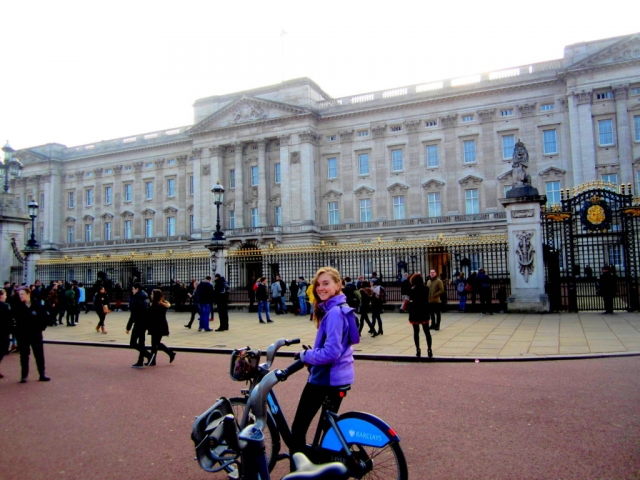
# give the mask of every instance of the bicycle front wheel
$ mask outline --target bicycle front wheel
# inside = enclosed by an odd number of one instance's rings
[[[367,446],[356,443],[349,443],[350,449],[356,459],[365,465],[364,475],[358,478],[365,479],[408,480],[408,468],[404,454],[398,442],[391,442],[381,447],[377,447]]]
[[[268,414],[266,428],[263,432],[265,445],[265,451],[269,467],[269,471],[272,471],[277,462],[280,448],[280,437],[275,422],[272,417]],[[246,397],[234,397],[229,399],[232,407],[234,416],[238,423],[243,417],[244,411],[246,407],[247,399]],[[248,424],[252,424],[255,423],[255,417],[251,413],[248,420]]]

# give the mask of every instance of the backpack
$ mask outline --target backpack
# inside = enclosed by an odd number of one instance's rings
[[[379,299],[381,304],[385,304],[386,302],[386,291],[384,287],[380,285],[376,293],[376,297]]]
[[[458,293],[463,293],[465,290],[465,282],[461,281],[459,282],[458,283],[456,289]]]
[[[344,288],[344,292],[346,297],[347,303],[349,306],[356,309],[359,308],[361,301],[359,297],[354,284],[352,283],[347,283]]]

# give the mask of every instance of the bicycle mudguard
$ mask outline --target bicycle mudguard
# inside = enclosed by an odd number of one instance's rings
[[[348,412],[339,416],[337,420],[337,424],[348,445],[356,443],[362,445],[380,448],[392,442],[399,442],[400,439],[392,428],[385,422],[376,416],[362,412]],[[323,437],[321,448],[335,451],[341,451],[342,447],[337,434],[333,428],[330,428]]]
[[[192,440],[197,447],[205,437],[208,429],[211,430],[210,423],[215,420],[221,421],[221,420],[225,415],[234,413],[233,412],[230,401],[226,397],[221,397],[218,401],[202,414],[197,417],[194,422],[191,436]]]

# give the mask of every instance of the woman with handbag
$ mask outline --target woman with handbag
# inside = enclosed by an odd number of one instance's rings
[[[419,273],[415,273],[410,278],[410,283],[412,287],[409,294],[410,301],[409,308],[409,323],[412,325],[414,334],[414,343],[416,347],[416,357],[421,359],[420,338],[420,328],[422,328],[426,338],[428,350],[428,357],[432,359],[432,339],[429,328],[430,316],[429,291],[424,282],[423,276]]]
[[[165,301],[163,293],[160,289],[153,289],[151,297],[151,305],[148,312],[150,320],[148,330],[151,337],[151,357],[147,365],[152,366],[156,366],[156,359],[158,348],[169,356],[169,362],[171,363],[175,360],[176,353],[161,342],[162,337],[170,335],[166,314],[167,310],[171,306],[169,302]]]
[[[101,332],[104,334],[108,333],[105,329],[104,322],[106,315],[110,312],[109,307],[109,299],[108,295],[105,290],[105,287],[101,285],[95,295],[93,300],[94,308],[99,318],[99,322],[96,327],[96,332]]]

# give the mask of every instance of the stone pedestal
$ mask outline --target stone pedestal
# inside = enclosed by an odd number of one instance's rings
[[[11,266],[16,264],[14,261],[14,254],[12,244],[12,238],[15,237],[18,245],[24,245],[25,241],[24,237],[25,225],[29,224],[30,220],[22,209],[17,199],[13,194],[0,192],[0,281],[10,281],[10,276]]]
[[[509,267],[511,286],[511,295],[508,299],[508,306],[509,312],[549,312],[549,300],[545,290],[542,238],[542,228],[540,218],[540,206],[546,202],[546,197],[537,195],[537,190],[532,189],[536,195],[506,198],[500,200],[507,212],[508,241],[509,249]]]
[[[222,276],[226,277],[226,253],[229,243],[227,240],[212,240],[206,247],[210,252],[210,274],[212,278],[218,273]]]
[[[37,248],[26,248],[23,251],[25,257],[25,261],[23,265],[23,278],[27,285],[31,285],[35,283],[36,277],[36,265],[40,258],[42,252],[43,251],[36,247]]]

